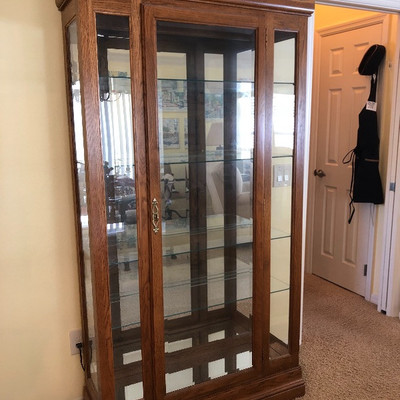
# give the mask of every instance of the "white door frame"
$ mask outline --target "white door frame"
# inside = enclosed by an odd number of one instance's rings
[[[399,192],[400,186],[400,83],[400,14],[399,16],[397,37],[392,39],[396,41],[396,57],[392,67],[397,73],[394,80],[395,89],[392,97],[393,111],[390,123],[391,128],[389,146],[390,151],[388,162],[387,185],[385,196],[387,205],[387,209],[385,215],[385,233],[386,239],[384,253],[381,260],[382,264],[380,295],[378,306],[378,311],[385,311],[388,316],[398,316],[400,312],[400,289],[398,284],[400,277],[400,263],[396,263],[396,256],[399,257],[399,253],[396,254],[396,245],[400,240],[400,222],[397,217],[400,212],[400,196]],[[396,194],[396,188],[392,188],[391,185],[396,185],[397,179],[399,182]]]
[[[381,266],[380,277],[381,277],[380,292],[376,297],[371,295],[371,274],[367,278],[366,299],[377,303],[379,311],[386,310],[388,315],[398,315],[400,311],[400,290],[394,283],[396,277],[400,277],[400,265],[396,266],[394,262],[395,248],[395,240],[400,241],[400,228],[393,216],[393,211],[400,211],[400,195],[395,199],[395,193],[390,190],[390,182],[396,182],[396,176],[400,178],[400,162],[397,166],[397,158],[400,154],[400,144],[398,139],[400,128],[399,124],[400,116],[400,73],[399,68],[400,40],[400,32],[398,31],[396,54],[393,58],[391,67],[395,76],[394,82],[397,82],[397,90],[394,90],[392,99],[393,110],[389,136],[389,147],[392,151],[388,153],[387,168],[387,175],[384,179],[386,184],[384,214],[384,232],[383,236],[384,248],[374,265]],[[324,0],[316,3],[329,5],[344,6],[375,11],[395,12],[400,14],[400,5],[398,0],[354,0],[350,1],[334,0]],[[304,236],[307,246],[304,251],[306,272],[311,272],[311,252],[313,218],[314,198],[314,180],[309,178],[309,172],[305,178],[308,183],[308,193],[304,193],[309,211],[307,215],[307,229]],[[310,142],[310,152],[309,165],[315,166],[316,154],[316,141],[315,134],[311,134],[306,143]],[[309,59],[313,57],[313,35],[312,28],[314,24],[313,17],[309,25]],[[370,234],[370,251],[369,258],[373,257],[374,238],[372,230]],[[312,90],[311,80],[308,79],[308,93],[310,98]],[[311,123],[311,108],[309,108],[308,123]],[[316,38],[316,48],[318,48],[318,38]],[[311,103],[315,104],[316,100],[314,97]]]

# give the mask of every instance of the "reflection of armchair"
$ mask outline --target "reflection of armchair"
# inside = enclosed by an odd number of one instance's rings
[[[207,168],[207,185],[210,196],[211,197],[212,207],[215,214],[224,214],[224,162],[217,163],[211,163]],[[242,176],[238,168],[236,168],[236,214],[245,218],[251,218],[252,214],[251,177],[250,178],[250,182],[243,182]]]
[[[131,195],[125,196],[119,199],[118,199],[117,203],[119,212],[121,217],[121,221],[126,223],[129,224],[135,224],[136,222],[136,196],[137,195],[133,194]]]
[[[171,198],[173,193],[179,193],[175,188],[175,178],[169,167],[167,174],[166,172],[162,179],[163,183],[163,198],[165,203],[164,206],[165,216],[163,217],[167,220],[171,220],[173,214],[177,215],[180,218],[188,218],[188,210],[186,209],[185,215],[183,215],[175,209],[170,208],[173,202]]]

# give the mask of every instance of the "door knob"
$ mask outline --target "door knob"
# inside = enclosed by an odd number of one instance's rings
[[[321,178],[327,175],[325,173],[323,170],[319,169],[317,170],[316,168],[314,171],[314,176],[317,176]]]

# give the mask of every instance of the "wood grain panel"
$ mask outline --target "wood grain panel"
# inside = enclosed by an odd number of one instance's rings
[[[199,5],[203,5],[208,8],[214,6],[226,6],[230,8],[241,9],[247,9],[270,10],[274,11],[283,10],[287,13],[291,12],[309,15],[314,11],[315,4],[314,0],[268,0],[270,1],[262,0],[194,0],[189,2],[196,6]],[[151,0],[151,4],[161,4],[173,6],[178,6],[183,2],[172,0]],[[189,8],[192,6],[186,2],[185,8]],[[147,4],[147,1],[143,2]]]
[[[133,9],[136,9],[138,1],[136,0],[133,1],[129,0],[91,0],[93,4],[93,8],[96,12],[109,14],[110,13],[117,15],[128,15],[132,13]]]
[[[132,2],[132,12],[130,20],[130,33],[131,39],[130,43],[132,90],[132,106],[135,162],[136,196],[138,244],[140,250],[139,267],[140,305],[141,325],[142,332],[147,332],[141,335],[143,389],[145,398],[154,398],[155,367],[153,358],[154,354],[153,348],[154,334],[152,327],[153,320],[152,315],[151,278],[152,270],[149,235],[151,230],[150,223],[150,203],[147,183],[148,179],[146,148],[145,111],[143,96],[144,90],[143,58],[141,42],[140,1],[136,0]]]
[[[145,51],[144,55],[145,87],[146,97],[144,105],[147,118],[146,125],[146,141],[148,184],[149,208],[154,198],[161,206],[160,179],[160,166],[158,136],[158,121],[156,117],[158,115],[157,100],[157,62],[156,57],[157,53],[156,22],[154,15],[149,8],[145,7],[143,15],[144,19],[142,29],[143,36],[142,39]],[[154,394],[154,398],[163,398],[166,391],[165,380],[164,335],[163,275],[162,267],[163,263],[162,254],[162,237],[161,232],[156,233],[150,228],[149,236],[151,259],[150,263],[151,267],[150,279],[151,295],[151,306],[149,310],[152,320],[151,334],[153,342],[152,355],[154,382],[153,380]]]
[[[71,0],[55,0],[56,5],[60,11],[64,11],[63,10],[66,6]]]
[[[82,98],[84,137],[84,141],[86,149],[85,160],[87,183],[88,213],[89,221],[95,221],[90,227],[91,266],[93,287],[95,320],[98,355],[98,372],[101,395],[105,398],[114,400],[114,382],[111,319],[109,285],[109,272],[107,248],[107,237],[106,226],[104,173],[102,159],[102,151],[100,130],[97,59],[96,48],[97,48],[96,35],[95,16],[90,3],[83,0],[78,1],[78,30],[80,34],[79,47],[79,58]]]
[[[309,15],[314,11],[315,4],[315,0],[287,0],[284,2],[281,0],[271,0],[267,1],[257,0],[217,0],[211,1],[203,0],[197,0],[200,4],[200,2],[210,4],[210,3],[219,4],[238,7],[253,7],[261,9],[282,10],[287,10],[294,11]],[[65,6],[70,0],[55,0],[56,5],[61,12]],[[124,2],[128,4],[130,0],[120,0],[120,2]],[[159,3],[168,3],[163,1],[159,1]]]
[[[253,315],[255,321],[261,321],[257,324],[253,324],[253,362],[256,369],[266,368],[266,361],[269,357],[269,319],[265,317],[269,311],[270,299],[266,289],[270,286],[270,277],[267,272],[267,262],[270,258],[270,247],[264,245],[270,241],[270,227],[261,221],[258,215],[264,215],[264,221],[270,221],[270,205],[271,175],[263,173],[265,163],[270,160],[271,144],[271,137],[266,137],[266,130],[270,131],[272,125],[272,97],[267,100],[263,90],[272,90],[271,78],[267,80],[267,73],[272,74],[265,66],[267,58],[265,41],[266,35],[266,22],[265,18],[260,17],[260,25],[256,37],[256,55],[255,118],[255,141],[254,145],[253,208],[254,221],[253,230]],[[268,110],[270,118],[266,115],[266,104],[268,100],[271,104]]]

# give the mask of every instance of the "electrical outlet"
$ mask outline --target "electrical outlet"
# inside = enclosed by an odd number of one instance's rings
[[[71,355],[79,354],[79,350],[76,346],[77,343],[82,343],[82,332],[79,328],[79,330],[70,331],[69,333],[70,343],[70,347]]]
[[[290,186],[292,182],[291,183],[292,173],[292,165],[290,164],[277,164],[273,166],[273,187],[283,187]]]

